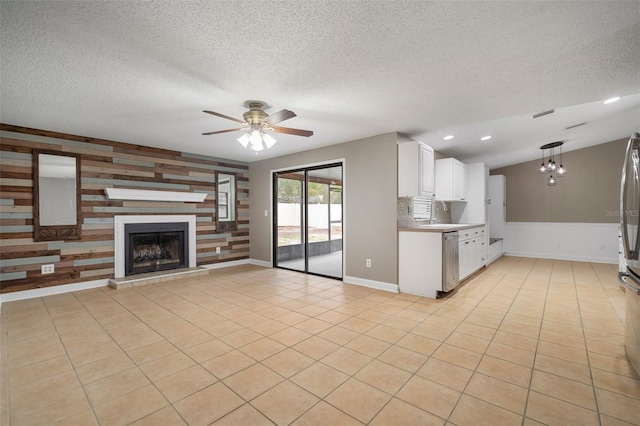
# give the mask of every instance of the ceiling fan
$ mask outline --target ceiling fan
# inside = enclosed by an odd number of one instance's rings
[[[244,120],[234,118],[217,112],[205,110],[203,112],[240,123],[244,127],[208,132],[201,135],[210,135],[243,130],[245,133],[237,139],[240,144],[257,152],[273,146],[277,141],[265,131],[269,131],[300,136],[308,137],[313,135],[313,131],[276,126],[276,124],[297,116],[294,112],[284,109],[270,115],[264,111],[266,104],[261,101],[246,101],[244,105],[250,109],[242,115]]]

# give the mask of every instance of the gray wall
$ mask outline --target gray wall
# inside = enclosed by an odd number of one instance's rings
[[[489,174],[494,175],[506,175],[506,222],[562,222],[585,223],[616,223],[620,218],[614,213],[619,210],[620,179],[625,150],[628,139],[619,140],[569,152],[563,154],[563,163],[567,170],[567,176],[560,179],[555,187],[546,186],[546,176],[538,173],[541,159],[493,170]]]
[[[397,133],[389,133],[299,153],[251,163],[249,171],[251,200],[250,219],[250,258],[271,262],[271,229],[272,223],[271,172],[275,170],[335,160],[344,158],[344,235],[346,276],[386,283],[397,284]],[[365,268],[365,258],[372,259],[372,268]],[[269,210],[269,217],[265,217],[264,210]]]

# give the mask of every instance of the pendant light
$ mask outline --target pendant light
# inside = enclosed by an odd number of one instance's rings
[[[546,181],[548,186],[553,186],[557,185],[557,179],[566,175],[566,169],[563,164],[562,157],[562,146],[564,142],[560,141],[549,143],[539,147],[542,151],[542,162],[540,168],[538,169],[541,174],[549,175]],[[555,149],[559,147],[560,155],[559,167],[555,160]],[[549,159],[545,162],[545,158]]]

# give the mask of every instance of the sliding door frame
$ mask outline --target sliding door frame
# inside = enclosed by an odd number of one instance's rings
[[[271,266],[273,267],[305,273],[307,274],[341,280],[345,277],[346,269],[346,223],[345,217],[346,193],[345,187],[346,177],[346,160],[343,158],[328,161],[274,169],[270,170],[271,182],[271,210],[272,214],[271,231]],[[341,277],[337,277],[309,272],[308,239],[308,225],[307,221],[308,213],[307,185],[308,175],[308,171],[340,166],[341,167],[342,183],[341,205],[342,211],[342,265]],[[304,178],[302,187],[303,197],[301,205],[304,229],[302,233],[304,239],[303,243],[305,252],[304,261],[304,271],[286,268],[278,265],[277,255],[278,243],[278,204],[277,200],[278,188],[277,189],[278,180],[277,175],[284,172],[304,172]],[[331,221],[329,216],[329,237],[331,234]],[[331,209],[329,200],[329,214]],[[329,187],[329,199],[331,193]]]

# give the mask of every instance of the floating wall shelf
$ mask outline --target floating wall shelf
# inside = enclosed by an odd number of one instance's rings
[[[117,200],[156,201],[190,202],[203,202],[207,195],[206,193],[181,192],[173,191],[145,190],[132,189],[114,188],[104,188],[108,199]]]

